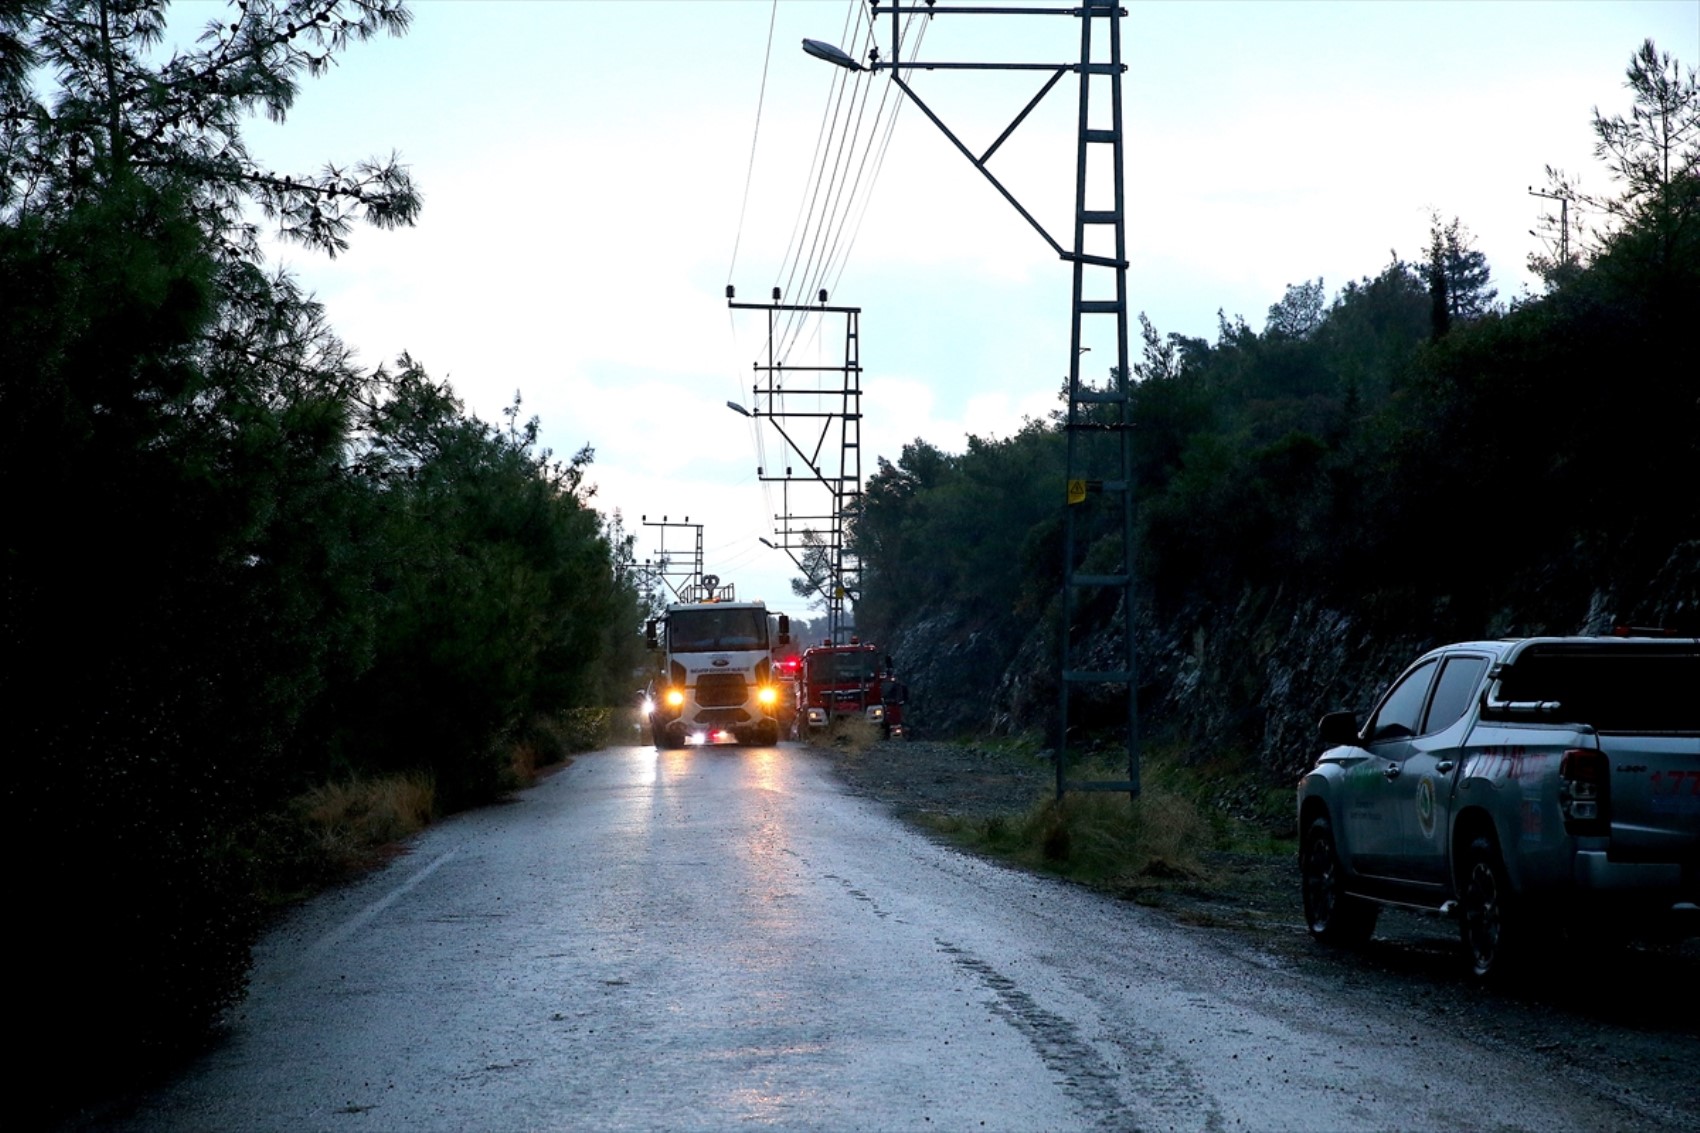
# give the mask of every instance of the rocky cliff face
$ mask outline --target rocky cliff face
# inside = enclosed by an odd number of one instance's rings
[[[1141,735],[1149,742],[1172,743],[1199,759],[1224,759],[1257,768],[1272,784],[1292,782],[1317,754],[1316,722],[1324,712],[1343,708],[1366,714],[1381,691],[1419,652],[1449,641],[1537,634],[1605,633],[1618,623],[1700,630],[1700,539],[1679,545],[1650,580],[1593,579],[1584,561],[1541,564],[1463,607],[1449,596],[1368,592],[1349,605],[1296,587],[1244,590],[1232,604],[1195,600],[1161,613],[1142,605],[1134,618],[1140,678]],[[910,715],[920,733],[930,737],[1038,732],[1054,739],[1058,709],[1055,605],[1032,624],[940,608],[922,612],[898,630],[891,652],[911,691]],[[1069,708],[1071,737],[1096,727],[1119,726],[1123,711],[1119,688],[1077,690]],[[1122,653],[1119,609],[1102,617],[1075,660],[1083,667],[1117,668]]]

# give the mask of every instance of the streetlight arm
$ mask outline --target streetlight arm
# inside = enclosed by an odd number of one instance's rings
[[[894,72],[892,79],[902,91],[1015,209],[1061,258],[1068,259],[1072,257],[1017,200],[986,166],[949,128],[900,76]]]

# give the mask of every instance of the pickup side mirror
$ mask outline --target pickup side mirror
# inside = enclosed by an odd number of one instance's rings
[[[658,626],[656,621],[652,619],[646,623],[645,638],[647,647],[652,650],[658,648]]]
[[[791,639],[789,615],[779,614],[777,620],[778,637],[776,642],[781,646],[789,644]]]
[[[1319,722],[1320,739],[1328,746],[1355,745],[1359,742],[1359,726],[1353,713],[1348,711],[1326,713]]]

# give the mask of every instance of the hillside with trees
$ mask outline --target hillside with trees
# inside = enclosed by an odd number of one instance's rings
[[[357,222],[388,228],[415,222],[422,197],[394,157],[301,173],[264,168],[245,150],[240,127],[255,112],[284,119],[300,84],[364,39],[405,32],[409,14],[400,0],[323,0],[236,5],[189,50],[161,55],[166,4],[81,0],[0,4],[0,490],[7,500],[3,664],[11,755],[6,798],[18,912],[14,963],[37,991],[20,1002],[26,1078],[73,1064],[112,1077],[181,1049],[242,994],[252,945],[269,905],[296,885],[322,881],[295,815],[303,799],[341,783],[411,783],[436,813],[490,801],[516,783],[516,758],[559,758],[574,712],[624,702],[642,643],[631,543],[617,519],[597,512],[583,479],[593,453],[553,457],[516,400],[502,422],[480,421],[414,358],[362,370],[309,295],[262,261],[264,227],[328,256],[346,249]]]
[[[1142,358],[1134,367],[1139,599],[1131,619],[1087,602],[1077,612],[1080,632],[1115,635],[1131,621],[1142,661],[1140,696],[1148,743],[1198,761],[1226,759],[1283,784],[1312,756],[1314,719],[1335,706],[1363,710],[1381,682],[1423,645],[1482,636],[1609,631],[1616,623],[1700,629],[1700,323],[1700,101],[1693,72],[1648,42],[1630,59],[1628,113],[1594,113],[1595,152],[1612,178],[1612,194],[1585,197],[1557,170],[1553,185],[1589,223],[1530,259],[1545,284],[1541,294],[1502,300],[1462,221],[1434,216],[1427,253],[1326,293],[1321,279],[1289,287],[1260,330],[1221,315],[1215,342],[1162,333],[1143,318]],[[912,690],[914,721],[935,734],[992,730],[1054,735],[1064,441],[1059,414],[1004,439],[975,438],[957,455],[918,439],[871,477],[855,532],[865,580],[858,625],[870,639],[891,643]],[[1071,747],[1121,717],[1112,704],[1096,718],[1086,712]]]

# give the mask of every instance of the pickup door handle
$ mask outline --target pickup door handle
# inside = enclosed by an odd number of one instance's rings
[[[1436,764],[1436,773],[1445,774],[1453,770],[1455,763],[1451,760],[1442,760]]]
[[[1383,771],[1384,777],[1389,780],[1397,779],[1402,773],[1402,765],[1397,763],[1390,763]]]

